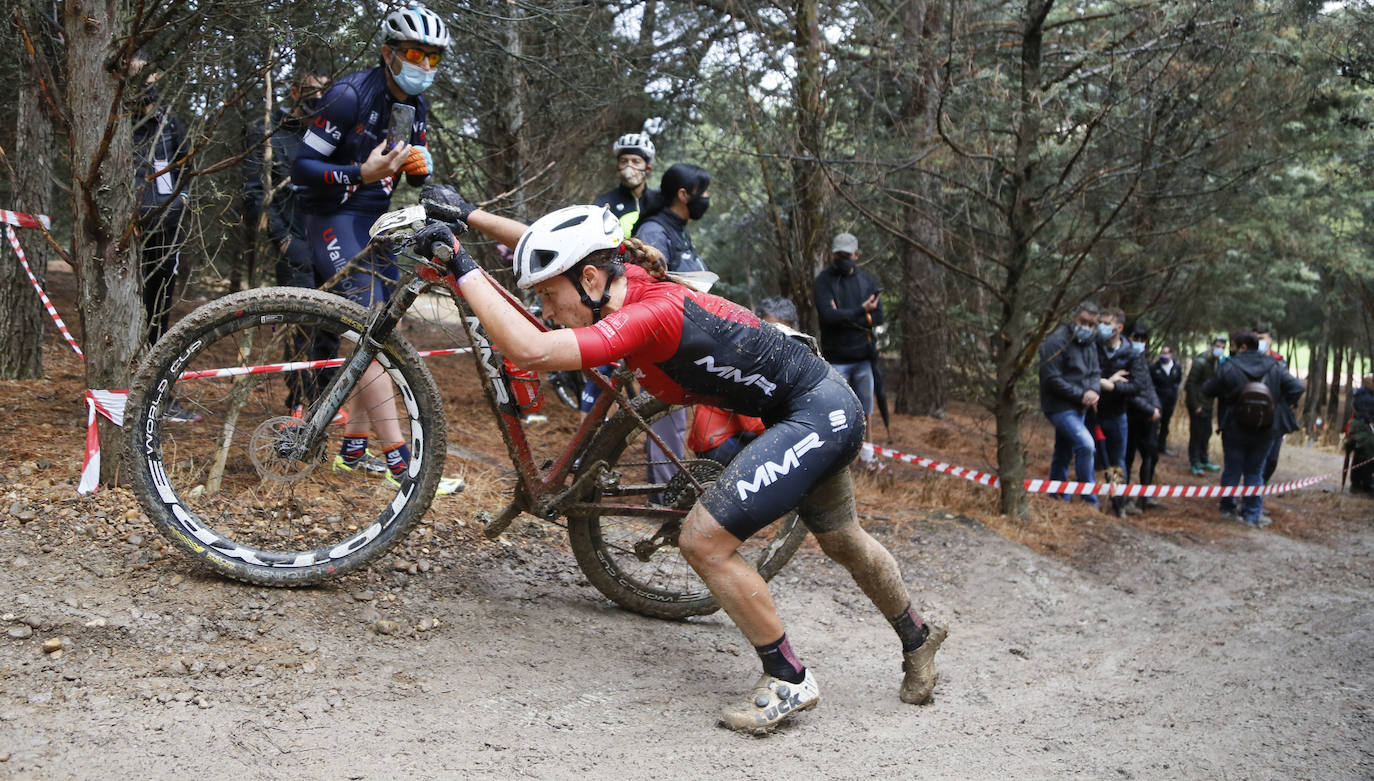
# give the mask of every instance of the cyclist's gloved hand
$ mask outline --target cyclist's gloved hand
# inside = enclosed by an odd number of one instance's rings
[[[426,176],[433,170],[433,163],[431,155],[426,146],[412,146],[408,154],[407,160],[401,167],[401,171],[411,175]]]
[[[428,224],[414,235],[416,249],[430,257],[435,257],[447,260],[449,267],[460,280],[467,273],[480,268],[463,247],[460,246],[450,226],[441,222]]]
[[[456,214],[459,219],[466,221],[471,213],[478,208],[469,202],[451,185],[435,184],[426,184],[421,190],[421,200],[430,202],[447,207]]]

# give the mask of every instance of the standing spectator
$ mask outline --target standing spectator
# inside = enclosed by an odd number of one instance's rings
[[[593,201],[594,205],[607,206],[620,221],[626,236],[631,236],[642,214],[657,212],[662,208],[660,191],[647,187],[647,174],[653,170],[652,165],[655,154],[654,144],[646,133],[630,133],[622,136],[614,143],[612,149],[616,164],[619,183],[615,188],[600,195]]]
[[[1161,417],[1159,423],[1158,452],[1163,455],[1174,455],[1173,451],[1168,449],[1167,443],[1172,417],[1177,401],[1182,378],[1181,368],[1174,360],[1172,347],[1165,345],[1160,348],[1159,356],[1150,369],[1151,381],[1160,403]]]
[[[1287,367],[1284,357],[1274,349],[1276,345],[1274,336],[1269,326],[1261,323],[1255,325],[1253,330],[1256,334],[1258,342],[1258,351],[1266,353]],[[1277,467],[1283,441],[1282,436],[1275,441],[1267,459],[1264,470],[1264,478],[1266,485],[1270,482]]]
[[[1220,482],[1222,486],[1264,486],[1263,469],[1275,439],[1300,428],[1292,408],[1305,390],[1303,384],[1291,375],[1284,364],[1260,349],[1255,332],[1241,331],[1231,334],[1232,355],[1204,385],[1203,391],[1219,401],[1219,415],[1224,461]],[[1263,496],[1243,497],[1238,518],[1235,497],[1223,497],[1219,503],[1223,517],[1256,526],[1266,526],[1271,521],[1263,513]]]
[[[1374,374],[1367,374],[1362,379],[1361,387],[1356,390],[1352,398],[1353,416],[1346,426],[1344,445],[1347,456],[1351,492],[1374,495]]]
[[[1139,383],[1139,392],[1131,398],[1127,406],[1127,437],[1125,461],[1125,478],[1131,480],[1134,457],[1138,453],[1140,457],[1140,469],[1134,482],[1140,485],[1153,485],[1158,455],[1159,424],[1162,418],[1161,403],[1151,377],[1151,372],[1144,358],[1149,336],[1148,327],[1138,319],[1129,330],[1129,345],[1133,356],[1129,372],[1132,381]],[[1138,501],[1126,503],[1128,508],[1133,504],[1140,509],[1158,509],[1163,505],[1153,497],[1141,497]]]
[[[692,427],[687,442],[688,447],[699,456],[727,465],[743,447],[765,430],[761,419],[730,412],[710,405],[700,404],[695,407]],[[796,307],[791,300],[783,297],[767,297],[760,302],[755,313],[763,322],[780,326],[788,336],[810,338],[797,332],[798,318]]]
[[[1216,471],[1221,468],[1210,461],[1208,453],[1212,429],[1212,414],[1215,400],[1203,390],[1204,384],[1216,375],[1218,368],[1225,356],[1226,342],[1225,337],[1217,336],[1212,340],[1210,349],[1194,358],[1185,383],[1185,403],[1188,409],[1190,425],[1189,456],[1192,475],[1202,475],[1206,471]]]
[[[137,214],[134,222],[141,241],[142,298],[147,322],[147,344],[153,345],[168,328],[179,268],[180,250],[183,243],[182,226],[189,199],[181,181],[185,136],[178,120],[161,102],[157,83],[161,74],[154,70],[146,75],[133,120],[132,145],[134,155]],[[165,414],[166,419],[176,422],[198,422],[202,416],[172,400]],[[138,75],[148,66],[147,54],[140,50],[130,61],[130,77]]]
[[[643,133],[628,133],[617,139],[612,148],[619,180],[617,187],[597,197],[592,204],[609,208],[619,221],[626,236],[631,236],[642,215],[660,211],[663,205],[660,190],[647,188],[647,173],[652,171],[652,163],[656,152],[655,147],[648,135]],[[590,410],[600,396],[601,387],[588,378],[584,384],[579,400],[579,407],[584,414]],[[608,376],[613,372],[614,365],[600,366],[597,370]]]
[[[421,94],[430,87],[452,38],[440,16],[420,5],[408,5],[388,13],[381,26],[383,37],[378,67],[340,77],[323,96],[317,116],[302,136],[302,144],[292,169],[292,181],[300,188],[314,263],[320,276],[330,278],[340,273],[369,242],[368,228],[386,211],[403,172],[412,188],[421,186],[432,170],[431,156],[426,147],[427,103]],[[394,386],[376,362],[371,364],[347,404],[349,422],[334,469],[349,472],[376,468],[368,452],[369,433],[378,434],[385,459],[386,477],[393,482],[406,471],[411,455],[395,413]],[[359,261],[359,266],[345,274],[336,291],[364,307],[387,299],[400,274],[391,252],[378,249]],[[402,129],[391,138],[392,111],[402,103],[414,111],[408,134]],[[461,481],[441,481],[441,494],[459,489]]]
[[[662,253],[668,271],[674,273],[707,271],[707,267],[695,248],[687,229],[688,221],[700,220],[706,213],[710,204],[709,190],[710,176],[703,168],[688,163],[679,163],[670,167],[661,178],[660,211],[641,216],[635,237]],[[654,424],[652,429],[680,459],[685,451],[688,410],[684,408],[670,413]],[[646,440],[646,455],[650,464],[649,475],[651,482],[666,482],[677,470],[654,441]]]
[[[1079,304],[1070,321],[1057,327],[1039,347],[1040,407],[1057,432],[1049,472],[1050,480],[1067,481],[1070,460],[1074,463],[1076,481],[1093,482],[1094,439],[1085,424],[1085,412],[1096,407],[1100,397],[1101,378],[1095,341],[1099,315],[1098,307],[1089,301]],[[1083,500],[1094,506],[1098,504],[1096,495],[1085,494]],[[1072,496],[1064,495],[1067,502]]]
[[[867,419],[871,419],[874,401],[875,380],[874,363],[876,352],[874,345],[874,328],[883,323],[881,288],[871,274],[856,265],[860,255],[857,237],[849,233],[840,233],[833,238],[830,264],[815,277],[814,300],[819,315],[821,352],[823,356],[846,381],[858,397]],[[860,457],[870,469],[878,468],[872,450],[866,447]]]
[[[663,254],[668,271],[675,273],[707,270],[706,265],[695,249],[688,230],[688,222],[700,220],[708,211],[710,204],[709,188],[710,175],[704,168],[686,163],[679,163],[670,167],[661,178],[659,210],[653,212],[643,211],[634,235]]]
[[[1104,436],[1108,482],[1123,482],[1127,479],[1125,467],[1127,444],[1127,407],[1140,392],[1142,382],[1148,382],[1148,372],[1141,357],[1136,355],[1129,342],[1122,338],[1124,327],[1124,314],[1121,309],[1113,307],[1102,310],[1098,330],[1098,361],[1102,377],[1100,381],[1100,399],[1096,407],[1096,421]],[[1111,497],[1112,512],[1120,517],[1124,511],[1124,497]],[[1138,365],[1142,372],[1133,374]]]
[[[291,184],[291,170],[302,144],[301,138],[319,106],[320,97],[328,85],[327,76],[305,69],[297,74],[289,90],[290,105],[274,109],[270,128],[262,122],[255,123],[250,132],[247,154],[240,165],[243,181],[245,219],[257,229],[264,228],[276,252],[275,277],[277,285],[317,289],[326,282],[313,263],[304,210],[296,187]],[[293,415],[300,416],[333,374],[333,369],[293,373],[288,380],[289,391],[286,405]],[[321,360],[333,357],[338,347],[338,339],[330,335],[297,333],[286,348],[292,360]],[[340,410],[338,422],[346,421],[346,411]],[[270,168],[266,163],[270,152]]]

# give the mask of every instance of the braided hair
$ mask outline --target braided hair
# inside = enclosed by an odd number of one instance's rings
[[[607,273],[610,281],[616,279],[623,275],[625,261],[645,269],[655,281],[678,283],[669,277],[662,253],[654,247],[636,238],[626,238],[618,249],[599,250],[590,254],[566,273],[571,278],[578,276],[584,266],[590,265]]]

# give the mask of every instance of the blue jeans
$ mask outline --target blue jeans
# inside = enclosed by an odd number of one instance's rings
[[[831,365],[850,387],[858,398],[866,417],[872,414],[874,399],[874,389],[875,385],[872,362],[866,360],[853,363],[832,363]]]
[[[1263,440],[1259,442],[1223,433],[1221,437],[1224,459],[1220,482],[1223,487],[1240,485],[1261,487],[1265,485],[1263,473],[1268,456],[1274,445],[1275,440]],[[1241,497],[1241,518],[1248,523],[1256,523],[1262,514],[1263,496]],[[1220,501],[1220,510],[1228,514],[1236,511],[1236,497],[1223,497]]]
[[[1093,482],[1095,447],[1093,437],[1084,424],[1085,411],[1081,410],[1066,410],[1047,416],[1056,431],[1054,448],[1049,473],[1050,480],[1068,481],[1068,466],[1071,458],[1075,466],[1075,478],[1080,482]],[[1083,495],[1084,501],[1094,506],[1099,504],[1095,495]],[[1064,494],[1063,499],[1068,502],[1072,497]]]

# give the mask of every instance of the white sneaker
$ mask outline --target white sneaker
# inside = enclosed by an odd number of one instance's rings
[[[728,728],[758,734],[765,734],[775,728],[778,723],[795,713],[815,707],[819,702],[818,684],[812,671],[807,668],[803,682],[793,684],[766,674],[761,676],[746,699],[739,704],[725,707],[720,714],[720,723]]]

